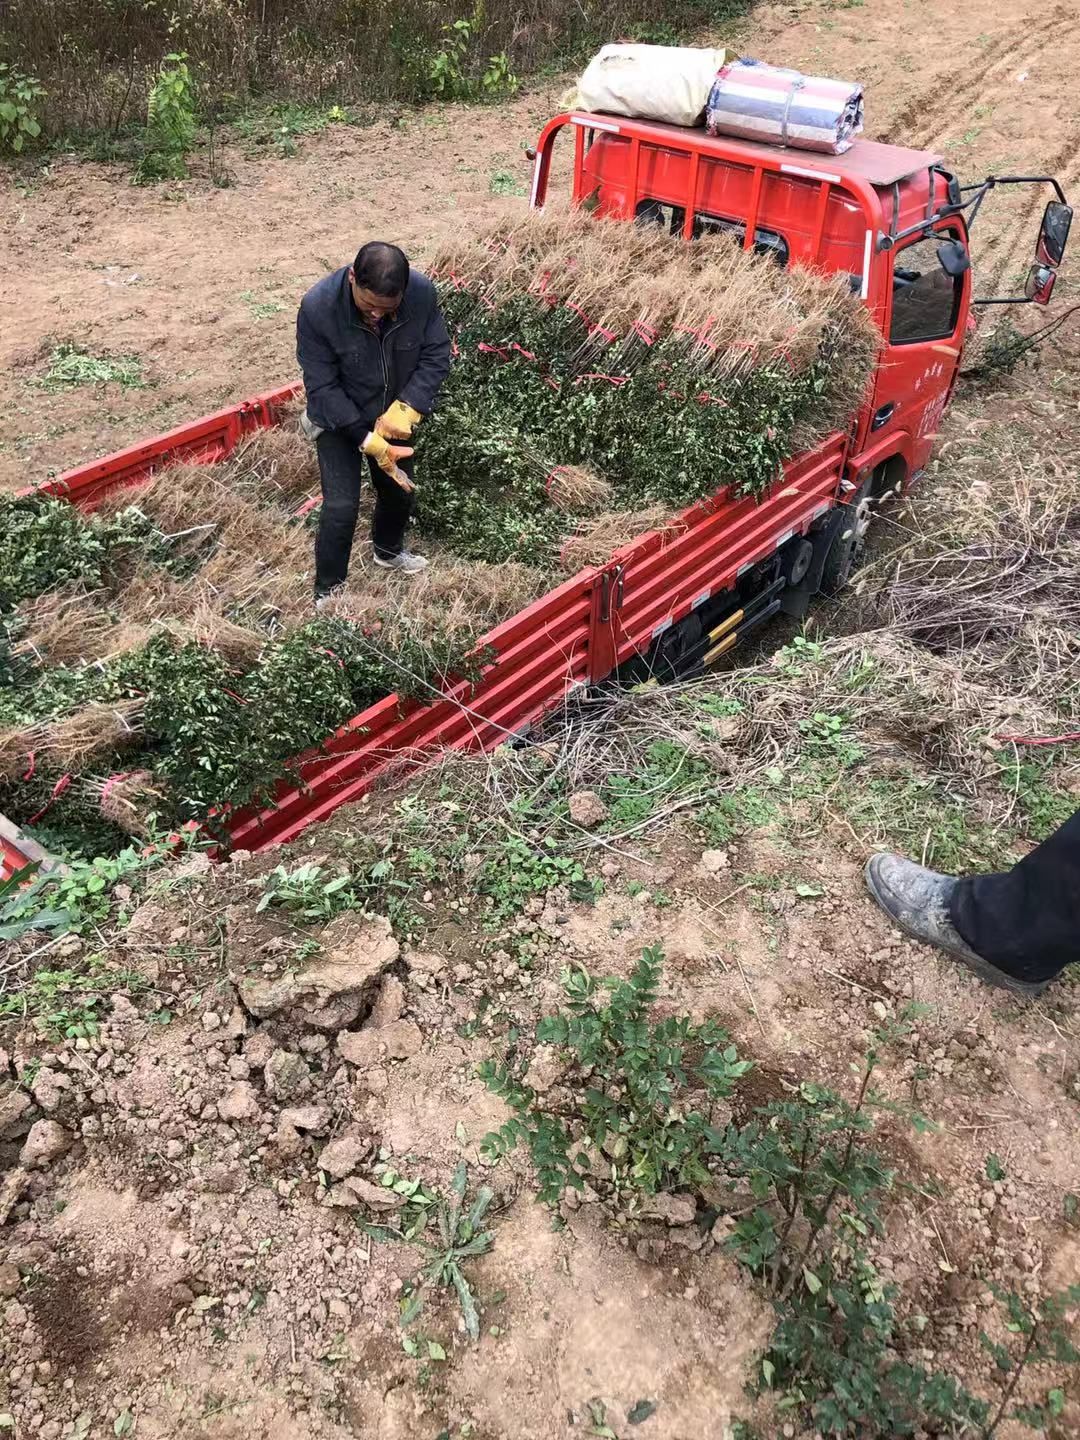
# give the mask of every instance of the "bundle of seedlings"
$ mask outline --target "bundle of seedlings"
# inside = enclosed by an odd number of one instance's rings
[[[575,210],[534,213],[516,223],[501,220],[442,249],[433,268],[457,355],[437,411],[421,430],[423,481],[419,496],[422,529],[446,539],[458,553],[496,559],[527,555],[554,564],[565,539],[597,509],[617,514],[659,503],[672,512],[726,487],[736,494],[760,494],[775,482],[784,459],[846,423],[863,396],[879,337],[845,282],[801,269],[779,271],[773,261],[742,251],[731,237],[713,235],[688,244],[648,228],[600,220]]]

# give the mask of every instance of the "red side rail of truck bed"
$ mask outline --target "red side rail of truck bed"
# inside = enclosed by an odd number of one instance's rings
[[[290,782],[280,784],[271,805],[234,812],[226,822],[233,846],[256,850],[288,841],[347,802],[357,800],[391,769],[414,768],[447,749],[477,751],[495,747],[559,706],[576,687],[599,682],[712,595],[734,586],[740,573],[771,554],[794,534],[803,533],[836,502],[848,442],[839,432],[789,464],[763,500],[733,498],[726,490],[689,508],[670,527],[641,535],[602,565],[586,568],[495,629],[479,643],[496,654],[476,687],[462,682],[427,704],[386,696],[294,763]],[[135,485],[164,464],[223,459],[248,432],[279,422],[283,404],[299,392],[299,386],[284,386],[55,478],[37,490],[91,509],[102,494],[117,485]],[[7,874],[33,849],[8,836],[2,855]]]

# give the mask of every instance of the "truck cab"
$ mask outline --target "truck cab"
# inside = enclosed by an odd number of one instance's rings
[[[858,139],[843,155],[820,154],[708,135],[702,130],[585,112],[567,112],[552,119],[542,132],[535,153],[532,205],[542,206],[547,196],[555,138],[568,127],[574,136],[572,199],[603,217],[654,224],[688,239],[713,231],[733,233],[745,248],[772,257],[779,265],[800,264],[841,275],[866,304],[882,338],[875,376],[848,435],[844,488],[852,497],[870,482],[875,492],[906,487],[925,466],[957,374],[974,302],[968,225],[990,187],[1003,183],[1052,183],[1060,201],[1048,206],[1027,296],[1013,303],[1046,302],[1072,214],[1051,177],[1004,177],[962,190],[936,153]]]

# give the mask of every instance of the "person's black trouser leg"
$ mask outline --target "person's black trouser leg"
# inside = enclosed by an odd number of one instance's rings
[[[382,558],[390,558],[400,553],[404,547],[404,536],[411,515],[413,496],[396,483],[377,466],[374,460],[369,459],[369,468],[375,495],[375,502],[372,525],[372,541],[375,552]],[[411,480],[413,474],[413,462],[410,458],[399,462],[399,466]]]
[[[1017,979],[1037,982],[1055,977],[1069,962],[1080,961],[1080,810],[1008,872],[960,879],[953,890],[950,905],[952,924],[976,954]]]
[[[315,547],[316,594],[325,594],[346,580],[358,512],[362,479],[364,458],[358,446],[341,431],[326,430],[318,436],[316,443],[323,498]],[[404,534],[411,511],[411,496],[370,462],[370,471],[376,496],[372,532],[373,544],[378,554],[385,558],[398,554],[403,547]],[[405,461],[401,468],[411,474],[411,461]]]
[[[363,457],[357,445],[341,432],[327,430],[318,436],[316,443],[323,497],[315,546],[315,594],[325,594],[345,581],[347,573],[358,512],[363,465]]]

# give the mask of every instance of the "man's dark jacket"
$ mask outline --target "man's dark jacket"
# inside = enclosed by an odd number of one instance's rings
[[[302,299],[297,322],[297,358],[303,373],[309,419],[324,429],[348,430],[359,441],[391,403],[398,399],[424,415],[431,411],[450,364],[450,342],[431,280],[412,269],[398,311],[381,324],[379,334],[363,319],[352,301],[347,266],[316,283]]]

